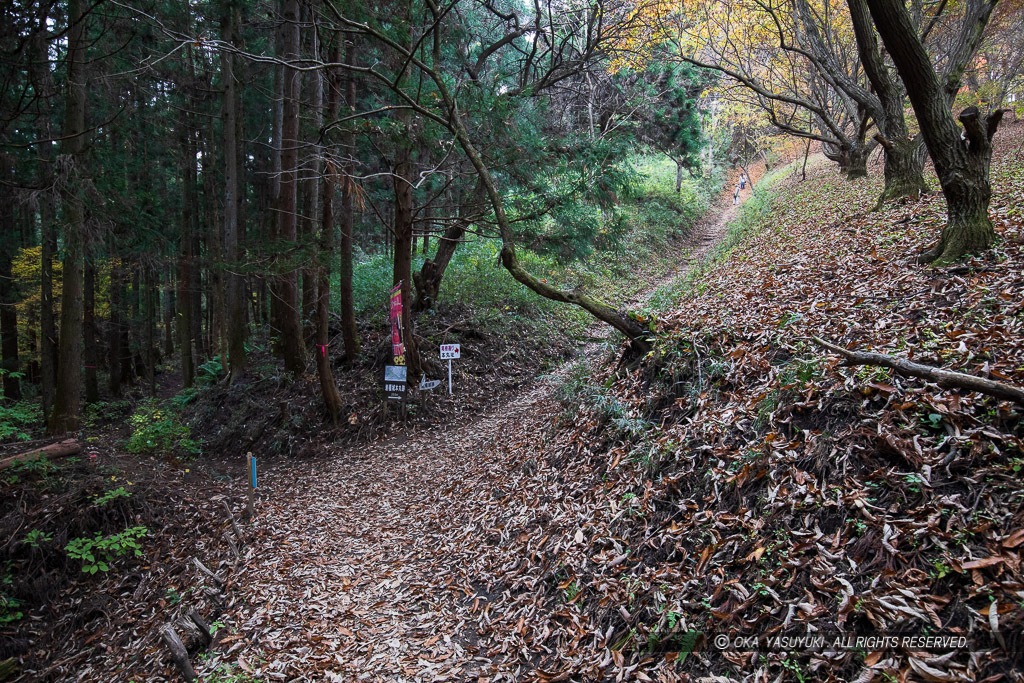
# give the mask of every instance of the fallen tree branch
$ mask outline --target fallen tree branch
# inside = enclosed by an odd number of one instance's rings
[[[916,363],[903,358],[880,353],[851,351],[812,336],[811,338],[816,344],[841,356],[845,359],[844,365],[852,366],[859,365],[869,365],[890,368],[902,374],[916,377],[934,382],[945,388],[956,388],[978,392],[1024,405],[1024,389],[984,378]]]
[[[185,679],[190,682],[196,681],[197,677],[189,659],[188,651],[172,625],[167,623],[160,630],[160,634],[169,651],[174,662]]]
[[[77,440],[69,439],[40,448],[35,449],[0,460],[0,470],[5,469],[17,463],[44,456],[53,459],[65,457],[79,453],[81,450],[81,446]]]
[[[226,586],[226,580],[207,567],[197,558],[193,557],[192,560],[195,567],[204,575],[213,581],[217,586]]]
[[[245,541],[235,517],[226,499],[220,497],[219,499],[227,514],[237,541],[239,545],[244,545]]]

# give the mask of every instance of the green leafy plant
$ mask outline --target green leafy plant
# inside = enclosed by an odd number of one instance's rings
[[[248,674],[237,670],[235,666],[227,663],[222,663],[214,670],[203,676],[204,683],[250,683],[256,680]]]
[[[129,498],[133,495],[122,486],[115,489],[109,490],[105,493],[99,496],[94,497],[93,502],[99,506],[103,506],[110,502],[119,498]]]
[[[10,562],[7,562],[0,573],[0,626],[15,622],[19,620],[23,617],[23,613],[17,609],[21,604],[18,600],[12,597],[8,594],[13,584],[13,578],[10,568]]]
[[[795,655],[791,654],[791,655],[782,660],[782,666],[793,674],[793,675],[799,683],[804,683],[807,679],[806,673],[800,663],[795,659]]]
[[[35,528],[27,533],[23,540],[24,543],[34,548],[38,548],[42,543],[52,541],[53,537],[51,533],[46,533],[39,529]]]
[[[219,354],[201,364],[196,369],[196,377],[197,381],[208,384],[214,384],[222,378],[224,374],[224,368]]]
[[[38,422],[39,416],[38,406],[27,401],[21,401],[9,404],[0,403],[0,441],[14,440],[23,441],[28,440],[32,437],[28,433],[29,426]]]
[[[117,534],[112,534],[105,537],[99,533],[94,538],[81,537],[72,539],[65,548],[70,558],[81,559],[83,572],[94,574],[100,571],[107,572],[115,559],[130,554],[137,556],[142,556],[141,546],[137,540],[149,533],[147,528],[139,526],[128,528]]]
[[[200,451],[199,443],[191,438],[188,426],[183,424],[175,413],[161,405],[158,401],[145,401],[128,420],[134,430],[126,446],[131,453],[167,454],[177,449],[187,455],[198,455]]]

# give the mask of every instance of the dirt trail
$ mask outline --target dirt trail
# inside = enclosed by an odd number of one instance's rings
[[[520,680],[529,672],[519,669],[523,653],[507,651],[499,639],[477,642],[477,623],[487,618],[487,576],[499,575],[522,560],[502,553],[502,539],[518,530],[505,527],[506,511],[523,507],[515,492],[502,490],[527,463],[506,461],[499,446],[521,434],[543,435],[553,409],[550,383],[540,383],[471,423],[439,426],[405,438],[326,454],[324,458],[267,472],[262,476],[256,538],[236,579],[247,601],[219,649],[225,661],[238,661],[243,669],[257,670],[268,680],[331,681]],[[718,243],[736,212],[729,193],[697,227],[682,248],[679,268],[658,285],[682,276]],[[522,621],[506,628],[524,629]]]

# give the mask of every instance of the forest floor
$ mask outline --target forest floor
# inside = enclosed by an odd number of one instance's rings
[[[590,341],[571,343],[584,328],[567,315],[553,316],[537,310],[529,296],[509,297],[497,313],[452,303],[423,315],[416,326],[421,342],[463,341],[463,358],[456,365],[454,397],[440,389],[403,424],[380,405],[378,379],[388,345],[379,326],[361,329],[365,349],[356,368],[339,367],[337,379],[347,403],[343,429],[325,427],[315,376],[292,379],[282,374],[260,338],[253,339],[252,373],[231,386],[217,380],[221,365],[213,359],[199,368],[199,387],[182,391],[179,374],[169,365],[156,375],[158,400],[147,399],[148,386],[134,385],[124,397],[110,397],[89,406],[80,437],[83,453],[51,463],[45,459],[15,466],[0,478],[0,538],[6,538],[0,557],[0,681],[10,656],[23,673],[19,680],[176,680],[158,629],[194,611],[209,620],[219,642],[235,645],[232,616],[248,597],[232,575],[244,564],[237,548],[250,553],[248,526],[244,546],[225,517],[225,504],[237,514],[244,509],[244,476],[240,454],[250,450],[259,456],[261,483],[265,470],[317,472],[325,456],[367,451],[369,444],[392,444],[444,426],[479,420],[535,386],[538,375],[558,368],[585,349],[615,346],[606,331],[596,326],[585,332]],[[652,214],[636,211],[636,254],[610,267],[605,277],[623,289],[617,296],[629,301],[671,277],[672,266],[708,245],[689,235],[703,201],[690,186],[681,196],[664,191],[645,200],[661,209],[659,229],[639,220]],[[137,559],[129,546],[110,550],[128,557],[92,552],[110,567],[93,574],[81,572],[89,564],[67,555],[68,543],[104,538],[118,542],[122,529],[146,528]],[[128,442],[144,428],[147,437],[176,443],[186,425],[203,446],[199,456],[176,445],[157,452],[131,452]],[[209,681],[237,680],[227,670],[214,658],[197,664]],[[191,562],[194,557],[230,579],[220,591]],[[0,445],[0,455],[10,455],[46,441]],[[564,329],[551,329],[554,319],[568,323]],[[433,366],[427,371],[436,378],[443,369]]]
[[[1022,125],[1001,130],[995,162],[992,213],[1000,241],[990,253],[943,271],[915,263],[944,222],[941,194],[868,211],[881,187],[877,179],[849,184],[828,164],[813,164],[806,179],[783,177],[752,211],[747,236],[722,238],[728,208],[696,238],[717,261],[692,280],[683,267],[673,282],[688,281],[655,326],[656,350],[635,368],[616,368],[614,353],[569,365],[480,416],[361,447],[330,451],[300,467],[284,464],[264,473],[254,530],[232,584],[240,599],[221,617],[226,632],[202,665],[209,676],[250,675],[267,680],[500,681],[693,680],[704,683],[746,680],[1011,681],[1021,680],[1024,520],[1022,422],[1019,407],[980,395],[947,389],[875,368],[848,369],[808,340],[811,335],[1015,383],[1024,384],[1024,246]],[[698,637],[780,634],[963,635],[970,645],[946,650],[883,643],[844,648],[719,649]],[[709,249],[725,238],[727,251]]]
[[[309,440],[300,459],[262,460],[255,516],[236,543],[221,509],[221,497],[239,501],[238,484],[172,467],[185,485],[139,511],[119,502],[94,514],[127,516],[124,523],[167,524],[144,566],[53,601],[76,637],[30,655],[45,666],[26,671],[22,680],[178,681],[155,628],[191,608],[214,616],[215,642],[193,661],[203,681],[647,681],[1021,681],[1024,634],[1024,489],[1024,424],[1019,407],[981,395],[948,389],[876,368],[848,368],[809,341],[810,335],[1020,385],[1024,379],[1024,124],[1007,124],[996,138],[991,213],[999,239],[992,251],[953,267],[938,270],[915,262],[944,224],[945,205],[938,192],[871,211],[882,174],[851,184],[824,162],[809,165],[806,180],[779,172],[736,213],[725,199],[680,248],[677,272],[649,277],[633,305],[651,311],[655,350],[633,367],[619,367],[616,350],[594,330],[583,356],[478,408],[361,445]],[[938,652],[886,645],[838,650],[724,650],[709,646],[712,635],[838,633],[865,635],[962,634],[971,647]],[[34,617],[19,632],[40,643],[54,622]],[[226,581],[220,589],[183,559],[198,557]],[[86,468],[108,456],[97,443],[75,467]],[[85,525],[64,505],[51,514]]]
[[[206,669],[215,672],[224,660],[272,680],[376,680],[520,680],[525,673],[519,652],[495,652],[494,644],[479,640],[475,621],[488,611],[490,573],[468,574],[467,558],[480,562],[482,549],[493,566],[515,564],[520,559],[504,555],[502,538],[516,530],[490,524],[504,516],[503,509],[520,505],[515,490],[505,490],[511,471],[527,466],[518,458],[508,460],[502,448],[513,434],[529,440],[545,434],[545,424],[557,407],[552,397],[557,384],[550,376],[483,413],[458,421],[354,448],[328,448],[321,457],[298,466],[285,463],[262,475],[256,529],[243,567],[233,580],[245,595],[245,606],[231,617],[234,633],[220,642],[233,644],[208,660]],[[671,274],[651,281],[650,291],[683,275],[719,243],[737,212],[730,195],[722,198],[678,248],[680,266]],[[528,628],[525,614],[517,628]],[[467,489],[487,496],[466,496]],[[594,328],[595,339],[604,332]]]

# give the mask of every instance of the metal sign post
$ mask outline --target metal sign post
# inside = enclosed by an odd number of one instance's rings
[[[440,344],[440,358],[443,360],[448,360],[448,374],[449,394],[453,394],[452,383],[452,360],[461,358],[461,345],[457,343],[453,344]]]

